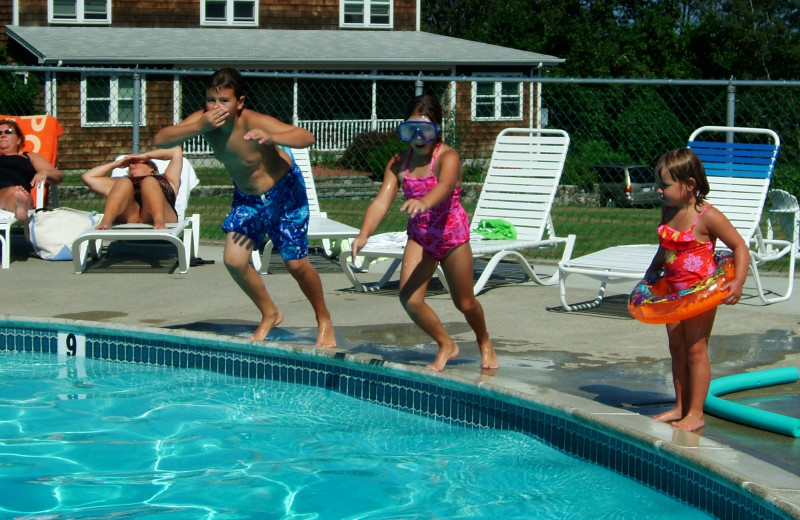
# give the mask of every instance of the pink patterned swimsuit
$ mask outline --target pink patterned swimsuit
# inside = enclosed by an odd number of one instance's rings
[[[671,290],[676,291],[687,289],[712,275],[716,269],[714,258],[715,241],[699,242],[692,232],[702,216],[710,206],[706,205],[690,228],[683,231],[674,230],[662,221],[658,228],[658,235],[660,239],[661,246],[666,250],[664,267],[665,271],[665,278]]]
[[[445,258],[450,251],[469,240],[469,218],[460,203],[461,188],[455,188],[448,198],[429,210],[419,213],[414,217],[409,219],[407,231],[409,239],[413,240],[422,246],[423,250],[439,261]],[[438,183],[438,178],[433,175],[434,163],[442,145],[440,143],[434,151],[430,166],[430,175],[423,177],[409,177],[408,166],[411,156],[410,149],[406,161],[402,187],[406,200],[413,199],[420,199],[430,192]]]

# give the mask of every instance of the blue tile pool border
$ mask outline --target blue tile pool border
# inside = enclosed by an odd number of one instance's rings
[[[59,346],[59,333],[85,340],[85,357],[94,359],[208,370],[236,377],[272,380],[325,388],[356,398],[467,427],[505,429],[530,435],[571,456],[600,465],[722,519],[777,519],[800,518],[795,507],[771,496],[756,485],[714,471],[701,461],[692,460],[662,444],[621,431],[608,421],[597,421],[588,414],[548,406],[524,396],[501,392],[488,386],[478,386],[437,374],[423,373],[416,368],[384,362],[379,359],[286,345],[267,344],[202,333],[110,326],[63,320],[34,320],[0,317],[0,351],[64,353],[64,345]]]

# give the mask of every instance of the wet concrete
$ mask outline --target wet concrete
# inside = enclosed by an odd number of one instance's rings
[[[113,311],[94,310],[96,311],[89,311],[73,313],[69,313],[57,314],[53,316],[55,318],[76,320],[101,321],[110,320],[116,318],[121,318],[127,316],[128,313]]]

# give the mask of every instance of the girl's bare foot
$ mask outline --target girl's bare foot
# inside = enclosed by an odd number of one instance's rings
[[[481,369],[495,369],[499,368],[499,363],[492,345],[488,340],[485,345],[478,345],[481,353]]]
[[[14,192],[15,204],[15,215],[18,220],[23,220],[27,219],[28,215],[29,203],[29,196],[27,191],[21,186],[17,186]]]
[[[255,340],[265,340],[271,329],[279,325],[283,320],[283,316],[281,310],[276,310],[276,314],[268,316],[263,316],[261,322],[254,333],[248,338]]]
[[[333,327],[331,319],[329,318],[318,319],[318,334],[316,346],[322,348],[336,348],[336,341]]]
[[[434,362],[430,364],[426,367],[427,369],[440,372],[443,371],[448,361],[455,359],[460,353],[459,347],[454,343],[449,347],[440,346]]]
[[[680,420],[675,422],[671,422],[672,426],[688,431],[695,431],[703,428],[705,424],[703,415],[696,415],[691,413],[686,415],[687,416]]]
[[[663,422],[670,422],[679,420],[682,418],[682,414],[680,410],[676,408],[670,410],[657,415],[653,417],[656,420]]]
[[[153,225],[153,229],[167,229],[166,223],[162,220],[158,221],[154,221]]]

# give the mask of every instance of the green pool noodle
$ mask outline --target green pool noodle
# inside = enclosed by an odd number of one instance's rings
[[[800,370],[795,367],[785,367],[732,375],[712,380],[710,383],[708,395],[704,405],[705,412],[711,415],[768,431],[796,438],[800,437],[800,419],[787,416],[755,408],[723,399],[717,396],[751,389],[796,382],[800,377]]]

